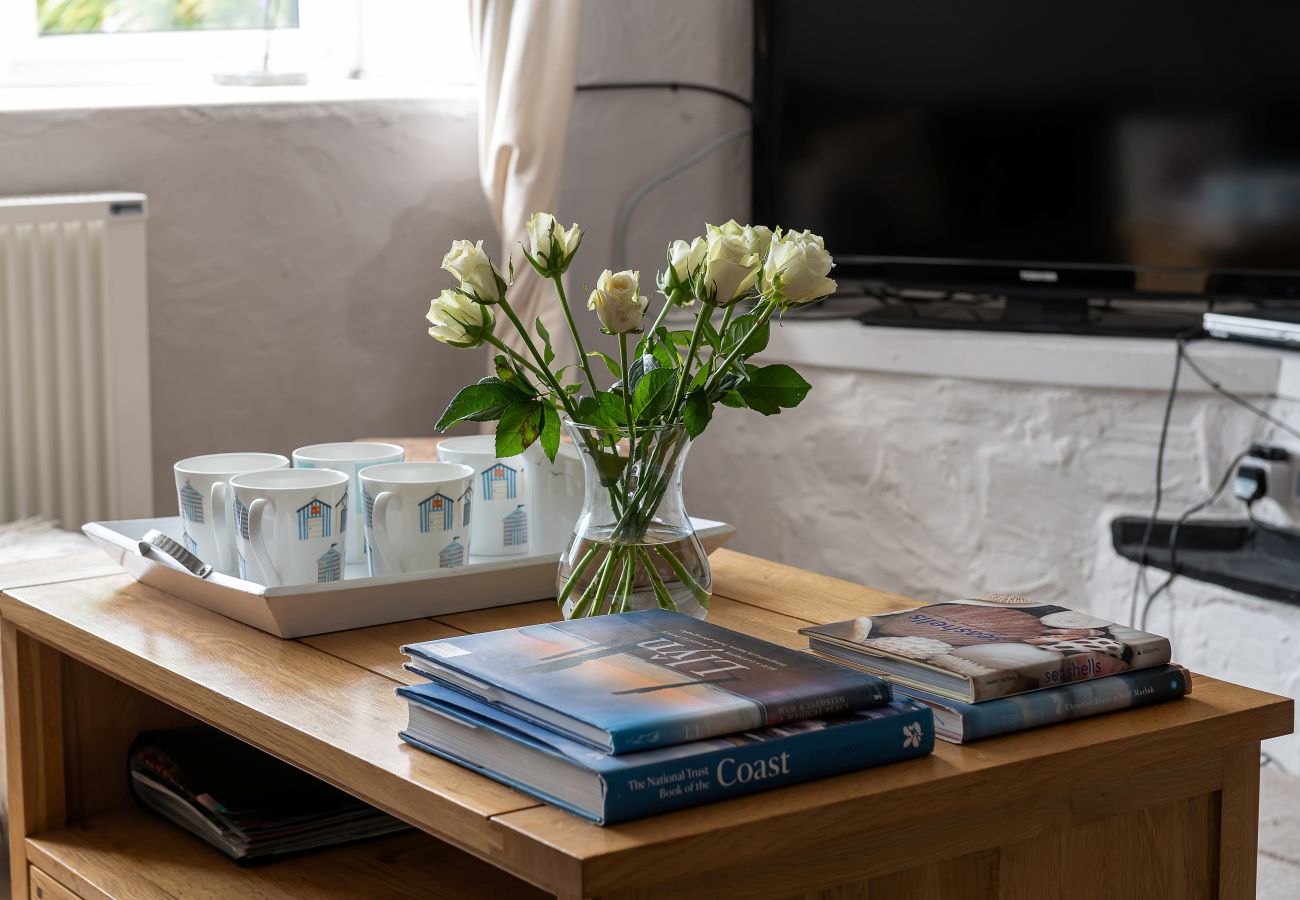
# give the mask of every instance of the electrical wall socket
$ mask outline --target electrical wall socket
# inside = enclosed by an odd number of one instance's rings
[[[1238,466],[1233,486],[1234,494],[1243,501],[1251,502],[1269,500],[1293,523],[1300,523],[1300,449],[1271,444],[1254,444],[1247,455]]]

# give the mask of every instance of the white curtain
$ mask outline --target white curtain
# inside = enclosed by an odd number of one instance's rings
[[[471,27],[479,74],[479,168],[482,185],[504,246],[496,258],[504,273],[508,255],[515,255],[517,283],[510,293],[511,302],[530,331],[538,314],[557,343],[557,355],[572,357],[561,337],[568,332],[552,286],[538,278],[518,251],[529,215],[540,211],[555,212],[573,95],[582,0],[471,0]],[[511,328],[498,330],[505,343],[522,351],[522,344]]]

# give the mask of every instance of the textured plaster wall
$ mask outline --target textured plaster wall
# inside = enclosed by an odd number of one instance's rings
[[[149,194],[148,261],[156,509],[174,510],[170,464],[187,455],[225,449],[268,449],[284,452],[307,443],[376,433],[429,434],[434,418],[456,387],[479,375],[480,362],[467,355],[436,352],[421,325],[449,241],[465,232],[491,234],[475,168],[476,120],[471,96],[446,99],[0,113],[0,194],[134,189]]]
[[[800,367],[814,388],[803,405],[774,419],[724,408],[692,451],[687,470],[688,505],[693,513],[737,523],[736,549],[931,601],[997,590],[1020,593],[1126,620],[1135,567],[1110,550],[1109,521],[1118,514],[1146,514],[1152,501],[1153,468],[1164,395],[1157,391],[1056,387]],[[1153,605],[1148,626],[1173,637],[1177,659],[1197,671],[1289,696],[1300,694],[1300,609],[1184,580]],[[1249,414],[1212,395],[1187,395],[1175,406],[1168,446],[1164,516],[1177,514],[1210,493],[1228,460],[1265,431]],[[1300,742],[1287,738],[1272,742],[1271,752],[1292,772],[1300,772]],[[1300,422],[1300,403],[1279,403],[1275,413]],[[1219,509],[1231,518],[1242,514],[1230,500]],[[1164,575],[1151,575],[1153,588]]]

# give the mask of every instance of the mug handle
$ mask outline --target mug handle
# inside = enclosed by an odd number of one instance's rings
[[[234,562],[230,555],[234,544],[233,524],[228,513],[228,499],[229,487],[226,482],[219,481],[212,484],[210,495],[210,504],[216,541],[217,567],[223,574],[235,571]]]
[[[265,498],[257,498],[250,505],[248,515],[249,542],[254,557],[261,567],[268,582],[268,587],[281,585],[282,581],[275,568],[265,544],[263,525],[264,514],[268,506],[274,514],[274,504]]]
[[[373,550],[377,555],[385,574],[401,574],[402,570],[398,561],[398,556],[389,536],[387,525],[387,514],[390,504],[397,503],[400,507],[400,498],[396,493],[389,491],[382,491],[375,499],[372,512],[372,522]]]

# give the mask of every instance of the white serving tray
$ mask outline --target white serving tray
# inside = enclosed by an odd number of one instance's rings
[[[153,528],[179,541],[182,533],[180,517],[87,523],[81,530],[138,581],[284,639],[555,597],[559,553],[501,557],[471,557],[467,565],[453,569],[377,577],[369,577],[365,564],[349,564],[342,581],[271,588],[215,572],[203,580],[159,552],[142,552],[142,538]],[[709,554],[731,538],[736,529],[722,522],[692,518],[700,541]]]

